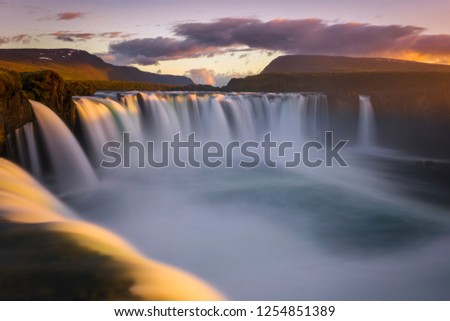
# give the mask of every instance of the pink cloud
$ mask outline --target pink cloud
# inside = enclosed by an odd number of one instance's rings
[[[85,17],[86,14],[81,12],[62,12],[57,14],[57,20],[70,20],[77,19]]]
[[[223,18],[209,23],[182,23],[175,26],[173,30],[177,38],[162,37],[127,40],[110,45],[110,53],[132,63],[143,64],[154,64],[162,60],[172,60],[205,56],[213,56],[220,53],[229,52],[244,47],[248,50],[265,50],[287,54],[346,55],[351,56],[397,56],[410,52],[416,52],[426,55],[450,55],[450,35],[428,35],[424,34],[425,29],[417,26],[387,25],[375,25],[360,23],[335,23],[331,24],[319,19],[278,19],[266,21],[250,18]]]

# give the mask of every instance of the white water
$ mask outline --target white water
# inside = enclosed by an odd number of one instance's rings
[[[261,139],[269,130],[275,138],[288,138],[292,140],[301,142],[309,138],[314,138],[327,127],[327,105],[326,96],[322,94],[235,94],[169,93],[135,93],[122,96],[122,100],[129,110],[140,117],[140,125],[146,133],[146,137],[155,140],[164,140],[171,139],[179,131],[183,137],[194,131],[198,138],[211,140],[228,141],[232,139],[242,140]]]
[[[358,137],[359,145],[364,148],[368,148],[373,147],[376,143],[376,133],[375,116],[370,98],[370,96],[360,95],[359,97],[360,107],[359,111],[358,132]]]
[[[32,123],[28,123],[23,126],[24,136],[25,136],[28,155],[30,162],[30,169],[33,176],[39,179],[42,177],[42,170],[39,151],[38,150],[37,143],[34,130],[34,126]]]
[[[236,169],[154,169],[102,170],[104,179],[96,191],[68,199],[70,203],[91,220],[112,229],[132,242],[144,253],[196,273],[215,285],[232,299],[315,300],[448,299],[449,264],[446,254],[450,249],[448,208],[416,200],[403,191],[411,186],[411,177],[393,175],[389,170],[406,164],[384,163],[370,157],[348,153],[345,158],[350,164],[350,168],[291,169],[260,167],[252,170]],[[132,93],[122,98],[128,109],[138,116],[144,137],[159,140],[170,138],[176,131],[185,135],[193,131],[203,139],[217,139],[221,141],[258,139],[269,130],[279,140],[301,141],[319,136],[327,126],[326,100],[322,94],[226,94],[160,93],[140,94]],[[99,127],[101,122],[96,118],[84,118],[86,127]],[[370,144],[372,129],[361,134],[363,141]]]
[[[54,173],[53,178],[59,190],[67,191],[81,189],[91,186],[96,183],[96,175],[77,140],[59,117],[46,106],[34,101],[30,101],[39,126],[49,161]]]
[[[102,147],[105,142],[110,141],[121,141],[123,132],[133,133],[133,139],[142,140],[140,125],[137,120],[138,116],[134,113],[136,110],[127,111],[125,107],[117,102],[109,99],[103,99],[93,97],[89,98],[79,98],[75,100],[75,104],[81,123],[83,134],[86,138],[86,143],[93,163],[98,167],[102,158]]]
[[[66,200],[86,218],[114,230],[131,242],[143,253],[193,272],[215,285],[232,299],[311,300],[412,300],[449,299],[450,265],[446,256],[450,249],[450,235],[448,207],[423,200],[407,192],[413,187],[415,192],[431,191],[428,185],[400,172],[410,162],[400,163],[402,155],[396,154],[396,159],[373,159],[369,156],[346,153],[350,168],[291,169],[260,167],[252,170],[236,169],[155,169],[101,170],[103,180],[92,191],[69,196]],[[122,97],[122,105],[98,98],[81,98],[76,101],[84,137],[93,162],[98,158],[98,149],[106,140],[120,138],[123,131],[130,130],[137,138],[142,131],[142,139],[162,140],[170,138],[176,131],[186,135],[193,131],[202,139],[233,140],[259,139],[269,130],[277,139],[303,142],[311,138],[319,138],[328,126],[326,96],[319,94],[253,94],[129,93]],[[360,115],[360,141],[369,147],[374,136],[373,118],[364,108]],[[49,141],[57,140],[57,135],[43,137]],[[364,107],[371,101],[366,97],[362,97]],[[53,119],[43,120],[53,125]]]
[[[178,132],[184,140],[189,134],[194,133],[197,141],[205,142],[210,141],[220,142],[223,146],[232,141],[262,141],[265,134],[271,133],[273,141],[289,141],[299,146],[308,139],[322,140],[324,131],[328,128],[328,107],[325,95],[318,93],[294,94],[255,94],[215,93],[211,94],[178,92],[173,93],[159,92],[151,93],[129,93],[121,94],[121,104],[108,97],[103,99],[96,97],[76,98],[75,102],[81,125],[83,137],[92,162],[97,167],[105,158],[101,151],[104,143],[110,141],[123,142],[122,136],[125,132],[131,134],[131,140],[140,142],[151,141],[155,142],[155,148],[151,151],[156,159],[160,156],[161,141],[171,141]]]
[[[37,142],[34,130],[34,125],[30,122],[21,127],[16,129],[14,133],[15,143],[14,147],[13,140],[13,136],[9,134],[7,145],[8,154],[10,154],[11,158],[16,158],[17,163],[21,165],[25,169],[29,171],[35,178],[40,179],[42,178],[42,168],[39,150],[38,152]]]

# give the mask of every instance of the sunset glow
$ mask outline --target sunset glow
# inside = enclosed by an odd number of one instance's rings
[[[110,1],[107,6],[101,1],[80,1],[75,6],[67,1],[46,0],[36,4],[27,0],[11,1],[0,1],[0,48],[68,48],[81,49],[97,54],[110,63],[122,65],[133,65],[143,70],[158,73],[167,73],[197,77],[198,82],[223,85],[232,77],[240,77],[259,73],[273,58],[285,54],[316,54],[396,58],[424,62],[450,64],[450,27],[447,22],[450,7],[448,2],[437,0],[427,1],[407,1],[369,3],[350,0],[346,2],[324,1],[319,7],[315,1],[298,1],[285,0],[277,3],[256,1],[231,2],[227,4],[197,0],[189,3],[170,1],[166,3],[131,1]],[[116,12],[121,12],[121,20],[114,19]],[[405,15],[405,4],[409,11]],[[334,31],[339,32],[339,37],[335,36]]]

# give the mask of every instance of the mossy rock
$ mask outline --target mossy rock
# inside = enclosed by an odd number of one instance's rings
[[[32,114],[31,107],[25,95],[22,91],[22,87],[20,75],[19,73],[0,68],[0,155],[2,155],[4,151],[4,146],[7,135],[13,133],[14,130],[22,126],[26,123],[32,121]]]
[[[70,91],[67,89],[63,79],[60,75],[53,71],[47,70],[25,73],[21,73],[22,84],[23,90],[26,94],[28,98],[42,103],[52,109],[71,129],[73,124],[75,110]]]

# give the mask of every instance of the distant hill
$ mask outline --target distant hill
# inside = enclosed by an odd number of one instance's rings
[[[85,51],[69,49],[0,49],[0,66],[9,69],[20,72],[36,71],[45,69],[49,69],[54,71],[61,75],[65,80],[103,80],[126,81],[152,83],[181,86],[193,84],[193,81],[187,77],[144,72],[134,67],[122,66],[116,66],[105,62],[100,58]]]
[[[262,74],[273,73],[299,73],[346,72],[450,72],[450,65],[446,65],[422,63],[402,60],[381,58],[360,58],[337,56],[301,55],[288,55],[286,56],[281,56],[273,60],[262,72]]]

